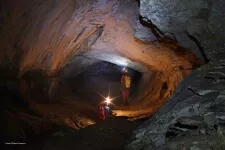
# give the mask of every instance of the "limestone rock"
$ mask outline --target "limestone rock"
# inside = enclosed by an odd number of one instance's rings
[[[147,18],[164,33],[171,33],[176,36],[176,38],[180,44],[187,48],[192,50],[199,56],[203,58],[205,53],[207,58],[211,60],[215,58],[219,57],[224,53],[225,39],[225,30],[224,28],[225,24],[225,20],[224,16],[225,12],[224,5],[225,7],[225,1],[221,0],[214,1],[210,0],[141,0],[140,7],[140,16]]]
[[[151,32],[150,28],[146,27],[141,24],[139,20],[136,21],[135,32],[135,37],[141,40],[149,42],[150,41],[156,41],[157,39],[155,35]]]

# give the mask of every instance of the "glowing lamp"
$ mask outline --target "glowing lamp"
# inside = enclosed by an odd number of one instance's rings
[[[108,96],[105,100],[105,101],[107,104],[111,103],[111,100]]]

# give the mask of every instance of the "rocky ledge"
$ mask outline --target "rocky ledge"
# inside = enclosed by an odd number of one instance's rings
[[[128,150],[140,150],[138,149],[147,150],[165,150],[163,149],[172,150],[208,150],[217,149],[215,150],[225,149],[225,60],[221,60],[216,62],[211,62],[205,65],[193,72],[180,84],[172,98],[151,118],[141,125],[134,131],[133,135],[125,149]]]

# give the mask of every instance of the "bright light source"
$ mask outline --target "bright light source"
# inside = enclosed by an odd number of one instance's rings
[[[105,100],[105,101],[107,104],[111,103],[111,100],[108,96]]]

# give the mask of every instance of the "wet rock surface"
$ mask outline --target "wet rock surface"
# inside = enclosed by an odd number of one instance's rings
[[[216,61],[203,66],[192,73],[180,84],[173,97],[163,107],[160,111],[155,114],[152,118],[140,125],[134,133],[130,143],[126,146],[126,150],[150,149],[154,150],[165,149],[177,150],[184,149],[199,150],[214,149],[219,150],[225,149],[225,143],[224,139],[225,135],[225,97],[225,82],[224,77],[225,69],[224,60]]]

